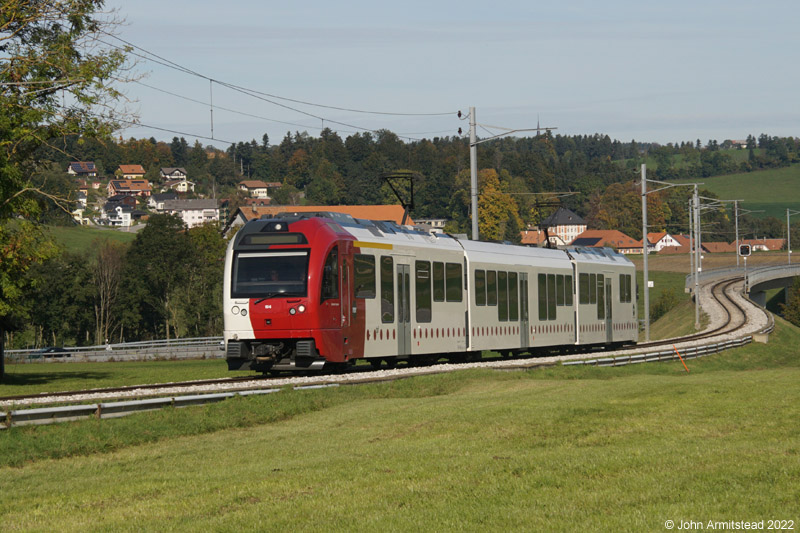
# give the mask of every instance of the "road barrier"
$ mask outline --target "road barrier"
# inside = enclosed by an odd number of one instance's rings
[[[212,359],[224,358],[223,337],[204,337],[197,338],[145,341],[84,347],[64,347],[65,353],[56,352],[49,354],[43,354],[40,349],[16,350],[6,350],[5,354],[7,363],[83,362],[137,361],[154,360]]]

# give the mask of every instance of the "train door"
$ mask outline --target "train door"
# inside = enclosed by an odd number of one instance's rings
[[[612,308],[613,308],[612,301],[612,277],[607,275],[605,282],[605,307],[606,311],[605,315],[606,325],[606,343],[613,343],[613,331]]]
[[[397,264],[396,276],[397,282],[397,299],[398,355],[402,356],[411,354],[411,316],[410,293],[410,265]]]
[[[520,273],[520,336],[521,334],[520,345],[523,349],[529,347],[529,312],[528,277],[527,273]]]

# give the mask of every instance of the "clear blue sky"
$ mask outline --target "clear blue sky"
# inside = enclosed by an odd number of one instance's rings
[[[454,114],[425,117],[376,115],[316,107],[265,97],[292,110],[213,84],[214,138],[199,141],[226,148],[226,141],[260,140],[265,132],[276,145],[288,131],[305,131],[316,137],[323,123],[296,110],[326,119],[324,123],[344,137],[360,129],[387,129],[411,138],[456,135],[459,127],[468,132],[468,122],[458,120],[453,112],[475,106],[478,123],[516,129],[553,125],[561,135],[607,133],[612,139],[667,142],[743,139],[749,134],[800,136],[800,70],[798,66],[800,3],[795,0],[705,0],[657,2],[627,0],[540,2],[407,1],[403,2],[325,1],[193,1],[111,0],[106,7],[116,7],[126,22],[118,36],[148,51],[215,80],[290,99],[336,107],[381,112]],[[194,135],[211,136],[208,81],[141,59],[136,69],[147,77],[124,88],[143,124]],[[143,127],[126,129],[122,135],[170,140],[176,134]],[[483,138],[501,130],[488,128],[477,131]],[[172,92],[205,103],[194,103],[160,91]],[[247,113],[259,118],[241,115],[221,108]]]

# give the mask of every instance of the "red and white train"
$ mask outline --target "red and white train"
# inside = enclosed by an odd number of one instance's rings
[[[473,241],[387,222],[361,220],[339,213],[301,213],[251,221],[240,229],[228,246],[225,265],[224,312],[226,355],[229,369],[251,369],[256,371],[307,370],[350,363],[363,358],[378,366],[385,361],[390,367],[399,360],[476,359],[485,349],[508,354],[558,347],[617,345],[637,342],[638,326],[634,288],[635,268],[627,258],[609,249],[578,248],[557,250]]]

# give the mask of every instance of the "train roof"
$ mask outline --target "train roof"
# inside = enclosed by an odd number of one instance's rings
[[[348,214],[336,212],[301,212],[299,213],[281,213],[272,217],[250,221],[246,226],[251,226],[253,230],[258,231],[266,224],[281,221],[290,222],[303,219],[318,218],[333,221],[358,240],[368,242],[372,240],[403,246],[456,250],[465,252],[470,261],[516,265],[521,264],[528,264],[533,260],[543,266],[561,267],[568,266],[571,259],[579,263],[605,264],[611,266],[632,265],[631,261],[623,255],[609,248],[581,247],[571,247],[560,249],[541,248],[470,240],[455,237],[445,233],[436,233],[414,226],[404,226],[391,221],[381,221],[358,219]]]

